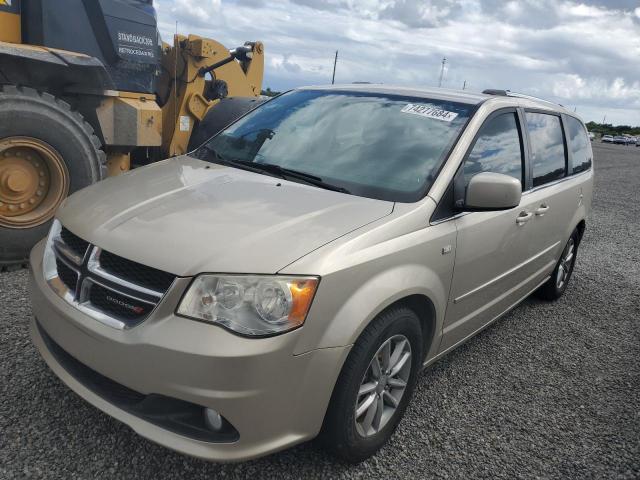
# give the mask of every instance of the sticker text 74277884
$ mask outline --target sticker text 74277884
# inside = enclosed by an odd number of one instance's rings
[[[407,113],[438,120],[449,122],[453,121],[458,115],[457,113],[426,105],[418,104],[408,104],[400,110],[403,113]]]

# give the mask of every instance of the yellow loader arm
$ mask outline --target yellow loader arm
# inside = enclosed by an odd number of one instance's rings
[[[158,84],[158,97],[162,108],[163,128],[162,150],[168,156],[185,154],[195,122],[202,120],[209,109],[225,96],[260,96],[264,67],[264,48],[261,42],[249,43],[230,51],[217,41],[193,35],[185,36],[175,34],[173,47],[167,44],[163,44],[163,54],[162,63],[163,73]],[[206,79],[210,74],[211,80]]]

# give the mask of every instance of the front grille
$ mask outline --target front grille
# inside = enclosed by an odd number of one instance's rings
[[[59,258],[56,258],[56,264],[58,275],[61,281],[73,292],[75,291],[77,286],[78,276],[77,272],[65,264],[64,261]]]
[[[137,263],[101,249],[78,237],[63,227],[56,221],[52,230],[52,237],[47,245],[47,254],[55,255],[56,272],[47,272],[50,283],[56,276],[67,288],[69,292],[60,292],[59,287],[53,289],[79,309],[108,325],[121,329],[134,327],[147,318],[166,293],[177,276],[160,270]]]
[[[102,251],[100,257],[100,261],[102,269],[112,274],[149,289],[157,291],[166,291],[174,280],[175,276],[169,273],[150,267],[135,262],[113,254],[107,251]]]
[[[89,300],[92,306],[103,312],[115,317],[126,320],[129,325],[140,320],[144,319],[155,306],[154,303],[140,301],[129,296],[104,287],[94,283],[89,290]]]
[[[86,241],[77,236],[64,227],[62,227],[60,233],[60,237],[64,243],[70,250],[81,258],[83,258],[86,253],[90,243]]]

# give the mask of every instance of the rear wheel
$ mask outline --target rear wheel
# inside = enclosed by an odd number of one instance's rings
[[[571,236],[567,242],[558,262],[548,281],[540,287],[536,293],[538,297],[547,300],[555,300],[561,297],[567,287],[571,277],[575,264],[579,239],[579,233],[575,229]]]
[[[422,334],[419,319],[413,311],[405,307],[393,307],[382,314],[369,325],[352,348],[336,384],[319,439],[327,450],[347,461],[354,463],[362,461],[374,454],[389,440],[401,419],[412,395],[421,365],[422,355]]]
[[[100,180],[106,174],[104,153],[100,149],[100,142],[87,122],[65,102],[47,93],[42,93],[27,87],[5,86],[0,89],[0,270],[25,263],[31,248],[37,241],[45,236],[56,210],[68,194]]]

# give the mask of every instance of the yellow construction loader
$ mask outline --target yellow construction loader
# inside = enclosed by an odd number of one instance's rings
[[[231,51],[215,40],[192,35],[175,35],[172,46],[160,40],[153,0],[0,0],[0,269],[24,262],[32,245],[45,235],[56,209],[70,193],[102,179],[157,160],[182,154],[259,103],[264,65],[264,50],[261,42],[249,42]]]

